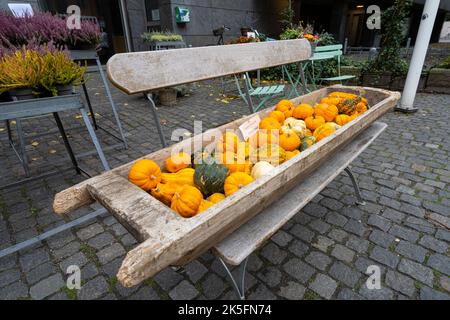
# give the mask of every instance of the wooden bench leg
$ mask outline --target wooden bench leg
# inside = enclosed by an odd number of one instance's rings
[[[352,183],[355,190],[356,195],[357,199],[356,204],[364,206],[366,203],[363,199],[361,193],[358,183],[350,167],[346,167],[348,168],[345,168],[345,171],[348,175]]]
[[[218,257],[230,279],[235,290],[240,300],[245,300],[245,278],[246,270],[248,259],[248,257],[238,266],[239,276],[238,282],[237,282],[228,266],[222,259]]]

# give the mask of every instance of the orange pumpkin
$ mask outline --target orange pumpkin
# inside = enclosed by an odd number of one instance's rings
[[[330,105],[322,103],[317,105],[316,105],[314,109],[314,114],[317,116],[321,116],[327,121],[325,122],[329,122],[333,121],[338,114],[338,108],[334,105]]]
[[[281,125],[285,120],[285,116],[283,112],[275,110],[276,111],[272,111],[269,115],[269,117],[271,117],[277,119],[277,120]]]
[[[356,107],[356,112],[357,110],[358,114],[361,114],[367,111],[367,105],[363,102],[359,102]]]
[[[218,144],[218,150],[221,152],[229,151],[233,152],[233,153],[237,151],[237,147],[239,142],[239,137],[234,133],[230,131],[228,131],[219,139]]]
[[[207,200],[215,204],[216,204],[224,200],[225,199],[225,195],[221,193],[214,193],[216,194],[212,194],[210,197],[209,196]]]
[[[293,116],[293,110],[294,110],[292,107],[291,109],[284,111],[285,120],[286,119],[287,119]]]
[[[314,113],[314,109],[311,105],[304,103],[302,103],[293,110],[293,112],[292,116],[298,119],[303,119],[303,120],[313,115]]]
[[[326,122],[324,118],[322,116],[318,116],[314,115],[305,119],[305,123],[308,129],[312,131],[313,131]]]
[[[332,125],[327,123],[327,124],[322,125],[315,130],[314,133],[314,137],[316,138],[317,142],[332,134],[336,131],[335,127]]]
[[[207,200],[202,200],[202,201],[197,211],[197,214],[199,214],[205,211],[211,207],[214,206],[214,203]]]
[[[129,181],[147,192],[157,187],[157,186],[161,181],[161,175],[162,175],[160,167],[154,161],[146,159],[138,160],[130,169],[128,177]]]
[[[289,100],[282,100],[280,101],[279,101],[275,109],[275,110],[279,111],[284,112],[288,110],[293,108],[294,107],[293,103]]]
[[[236,192],[250,183],[254,181],[254,179],[248,174],[241,172],[235,172],[237,173],[233,173],[225,180],[224,189],[226,198]]]
[[[350,115],[350,121],[352,121],[358,117],[359,115],[360,114],[356,111]]]
[[[279,136],[279,146],[285,150],[286,151],[293,151],[299,147],[301,143],[301,140],[297,134],[292,130],[291,130]]]
[[[223,164],[225,165],[230,164],[236,161],[236,154],[230,151],[227,151],[222,153],[220,152],[216,153],[216,156],[215,154],[218,163]]]
[[[191,156],[183,152],[180,152],[180,153],[173,155],[165,161],[165,166],[167,171],[171,173],[175,173],[183,169],[190,167],[191,163]]]
[[[271,130],[279,130],[281,129],[281,125],[278,121],[277,119],[271,117],[267,117],[263,119],[262,119],[259,125],[260,130],[261,129],[270,131]]]
[[[351,117],[345,114],[339,114],[335,119],[336,124],[342,126],[346,124],[351,121]]]
[[[171,204],[171,208],[183,217],[188,218],[192,217],[196,215],[201,204],[203,200],[203,196],[201,192],[196,188],[188,185],[184,185],[179,191],[175,193]]]
[[[268,132],[265,130],[261,130],[256,133],[256,134],[252,136],[249,140],[250,145],[254,148],[258,148],[265,145],[270,144],[277,144],[278,142],[279,136],[278,131],[272,131]]]
[[[165,184],[159,183],[156,188],[152,189],[150,194],[168,206],[171,206],[171,204],[174,194],[182,188],[183,186],[179,184],[175,183],[169,183]]]
[[[293,151],[286,151],[286,161],[290,160],[291,159],[297,155],[301,153],[300,152],[299,150],[295,150]]]
[[[322,103],[330,105],[336,105],[340,103],[341,102],[341,98],[333,97],[326,97],[324,98],[319,102]]]

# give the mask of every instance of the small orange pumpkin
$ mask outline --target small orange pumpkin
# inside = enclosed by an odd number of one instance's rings
[[[211,207],[214,206],[214,203],[210,201],[206,200],[202,200],[200,205],[197,211],[197,214],[199,214],[207,210]]]
[[[226,198],[244,187],[254,181],[254,180],[249,174],[241,172],[235,172],[237,173],[233,173],[225,180],[224,189]]]
[[[277,144],[278,142],[279,136],[279,132],[274,130],[270,131],[264,130],[259,130],[256,134],[252,136],[249,140],[250,145],[254,148],[258,148],[265,145],[270,144]]]
[[[218,150],[221,152],[229,151],[233,152],[233,153],[237,151],[237,149],[239,141],[239,137],[234,133],[230,131],[228,131],[219,139],[218,144]]]
[[[147,192],[157,187],[157,186],[161,181],[161,175],[162,175],[160,167],[154,161],[146,159],[138,160],[130,169],[128,177],[129,181]]]
[[[224,194],[220,193],[214,193],[216,194],[212,194],[210,197],[209,196],[207,200],[215,204],[216,204],[222,201],[226,198]]]
[[[300,152],[299,150],[295,150],[293,151],[286,151],[286,161],[290,160],[291,159],[301,153]]]
[[[279,111],[284,112],[288,110],[293,108],[294,107],[293,103],[289,100],[282,100],[280,101],[279,101],[275,109],[275,110]]]
[[[318,116],[314,115],[305,119],[305,123],[308,129],[312,131],[313,131],[323,124],[325,124],[325,120],[322,116]]]
[[[326,121],[326,122],[330,122],[333,121],[338,114],[338,108],[334,105],[330,105],[323,103],[319,103],[321,104],[316,105],[314,109],[314,114],[318,116],[322,116]]]
[[[350,115],[350,121],[352,121],[358,117],[359,115],[360,114],[356,111]]]
[[[339,114],[335,119],[336,124],[342,126],[346,124],[351,121],[350,116],[349,116],[345,114]]]
[[[286,151],[293,151],[298,148],[301,144],[301,140],[297,134],[292,130],[289,131],[280,135],[279,139],[279,143],[280,147],[284,149]]]
[[[293,112],[292,116],[298,119],[303,119],[303,120],[313,115],[314,113],[314,109],[311,105],[304,103],[302,103],[293,110]]]
[[[183,169],[190,167],[191,163],[191,156],[183,152],[180,152],[180,153],[173,155],[165,161],[165,166],[167,171],[171,173],[175,173]]]
[[[332,134],[336,131],[335,127],[332,125],[327,123],[327,124],[322,125],[315,130],[314,132],[314,136],[318,142],[328,136]]]
[[[361,114],[367,111],[367,105],[363,102],[359,102],[356,107],[356,112],[357,110],[358,114]]]
[[[261,129],[270,131],[271,130],[279,130],[281,129],[281,125],[278,121],[277,119],[271,117],[267,117],[263,119],[262,119],[259,125],[260,130]]]
[[[165,184],[159,183],[156,188],[152,189],[150,194],[168,206],[171,206],[171,204],[174,194],[182,188],[183,186],[179,184],[175,183],[169,183]]]
[[[203,196],[201,192],[196,188],[188,185],[184,185],[179,191],[174,194],[171,205],[171,208],[183,217],[188,218],[192,217],[196,215],[201,204],[203,200]]]
[[[276,110],[274,111],[273,111],[269,114],[269,118],[270,117],[277,119],[277,120],[281,125],[285,120],[285,116],[283,112]]]

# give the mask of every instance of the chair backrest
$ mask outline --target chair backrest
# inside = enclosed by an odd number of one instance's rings
[[[108,77],[116,87],[129,94],[133,94],[204,80],[287,64],[293,63],[309,59],[311,55],[311,47],[307,39],[290,40],[218,46],[214,46],[158,51],[117,54],[108,61],[107,68]]]
[[[316,47],[313,56],[313,58],[318,59],[322,59],[329,58],[329,59],[342,56],[343,53],[342,48],[343,48],[342,44],[336,44],[338,45],[320,46]]]

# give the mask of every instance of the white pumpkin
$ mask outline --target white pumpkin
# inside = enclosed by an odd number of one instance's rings
[[[260,161],[253,166],[251,174],[252,176],[255,180],[270,173],[275,167],[268,162],[264,161]]]
[[[293,130],[300,138],[304,138],[305,137],[307,128],[305,123],[303,120],[299,120],[295,118],[291,117],[285,120],[281,129],[283,133],[287,133],[291,130]]]

